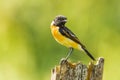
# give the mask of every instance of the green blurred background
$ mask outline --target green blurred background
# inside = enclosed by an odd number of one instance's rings
[[[81,41],[95,57],[96,58],[100,57],[104,57],[105,59],[105,64],[104,69],[103,80],[120,80],[120,67],[119,69],[120,63],[120,28],[120,0],[65,0],[0,0],[0,80],[50,80],[51,70],[55,65],[58,65],[61,58],[66,56],[68,49],[58,44],[53,38],[50,31],[50,25],[51,21],[56,17],[54,16],[61,14],[67,17],[68,21],[66,25],[67,26],[79,37]],[[91,59],[82,52],[75,50],[70,58],[70,60],[74,62],[81,61],[85,64],[89,64],[88,63]]]

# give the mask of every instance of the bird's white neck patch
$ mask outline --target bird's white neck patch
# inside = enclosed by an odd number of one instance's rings
[[[54,21],[52,21],[51,24],[51,26],[54,25]]]

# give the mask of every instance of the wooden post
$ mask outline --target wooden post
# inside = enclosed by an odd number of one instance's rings
[[[51,80],[102,80],[103,70],[104,62],[104,58],[99,58],[96,64],[95,64],[92,62],[90,62],[88,66],[83,64],[80,62],[76,63],[72,63],[67,61],[64,59],[63,58],[60,62],[60,65],[55,67],[56,68],[52,69],[52,74],[51,72],[52,76],[51,74]]]

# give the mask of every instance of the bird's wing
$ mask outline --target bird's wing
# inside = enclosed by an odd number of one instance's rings
[[[60,33],[68,38],[81,45],[81,47],[85,47],[79,40],[76,36],[71,30],[66,27],[60,27],[59,30]]]

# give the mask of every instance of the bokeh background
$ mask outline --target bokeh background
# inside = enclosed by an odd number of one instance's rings
[[[96,58],[100,57],[104,57],[105,59],[105,64],[104,69],[103,80],[120,80],[120,61],[120,7],[120,0],[0,0],[0,80],[50,80],[51,70],[56,65],[58,65],[61,58],[65,57],[68,50],[67,48],[60,45],[54,40],[51,34],[50,29],[50,25],[51,21],[56,17],[54,16],[61,14],[67,17],[68,21],[66,25],[67,26],[79,37],[81,41],[95,57]],[[75,50],[70,58],[70,60],[74,62],[81,61],[85,64],[89,64],[88,63],[91,59],[80,51]]]

